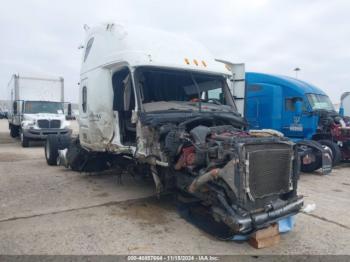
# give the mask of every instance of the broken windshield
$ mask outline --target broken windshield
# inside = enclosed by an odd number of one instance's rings
[[[146,111],[180,110],[193,111],[191,110],[216,111],[235,111],[235,105],[224,77],[219,75],[204,74],[185,71],[150,68],[139,68],[136,72],[136,81],[139,90],[142,103]]]

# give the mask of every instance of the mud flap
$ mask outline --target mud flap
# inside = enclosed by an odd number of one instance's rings
[[[328,150],[323,150],[322,155],[322,173],[326,175],[331,173],[332,169],[332,161],[331,152],[326,151]]]
[[[298,150],[300,156],[302,157],[306,155],[310,151],[317,155],[321,155],[322,163],[321,167],[322,173],[322,174],[326,175],[332,172],[332,153],[324,148],[321,144],[316,141],[310,140],[303,140],[297,142]]]

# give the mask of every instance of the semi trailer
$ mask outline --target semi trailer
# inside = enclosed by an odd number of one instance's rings
[[[302,171],[309,172],[315,171],[323,166],[325,169],[330,170],[327,154],[328,151],[333,166],[338,164],[340,160],[345,160],[350,158],[350,123],[348,123],[336,112],[330,99],[322,90],[311,84],[291,77],[251,72],[246,74],[246,117],[251,128],[270,128],[281,132],[287,137],[299,144],[299,151],[301,151],[301,167]]]
[[[64,78],[58,77],[36,76],[32,75],[14,74],[11,79],[8,85],[9,96],[8,99],[8,118],[10,134],[13,138],[20,136],[22,147],[28,147],[30,140],[45,140],[48,134],[68,134],[72,131],[69,128],[69,122],[66,121],[64,113]]]
[[[131,173],[153,179],[157,195],[167,192],[175,193],[180,201],[197,203],[206,210],[206,215],[227,227],[227,232],[233,235],[240,234],[247,235],[298,213],[303,204],[303,198],[297,194],[299,171],[296,145],[275,131],[247,130],[247,122],[238,112],[235,100],[230,91],[241,94],[245,87],[245,77],[244,64],[225,63],[214,59],[213,55],[199,43],[182,36],[144,27],[127,27],[110,23],[91,28],[86,27],[86,37],[81,67],[79,105],[79,133],[77,137],[65,135],[48,135],[45,147],[45,157],[49,165],[61,165],[79,172],[96,172],[108,169],[127,170]]]

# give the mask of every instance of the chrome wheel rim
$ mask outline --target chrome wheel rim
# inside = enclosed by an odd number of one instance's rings
[[[329,153],[332,160],[334,160],[333,152],[331,148],[325,145],[322,145],[324,150],[328,152]]]

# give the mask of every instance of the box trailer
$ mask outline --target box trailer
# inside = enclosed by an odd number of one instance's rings
[[[9,110],[8,117],[10,133],[12,137],[20,136],[23,147],[27,147],[30,140],[36,140],[45,139],[48,134],[65,134],[70,132],[69,123],[65,120],[64,109],[64,79],[61,77],[50,77],[16,74],[11,77],[8,86],[8,106]]]

